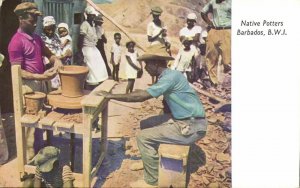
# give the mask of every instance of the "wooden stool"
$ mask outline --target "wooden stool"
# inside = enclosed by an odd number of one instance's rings
[[[158,150],[159,156],[159,171],[158,186],[161,187],[166,187],[181,188],[186,187],[187,181],[186,183],[187,173],[187,165],[188,157],[190,146],[178,145],[165,144],[161,144]]]

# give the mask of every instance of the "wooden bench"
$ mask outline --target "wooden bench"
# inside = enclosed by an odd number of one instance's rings
[[[161,144],[158,150],[159,156],[159,171],[158,186],[161,187],[165,187],[182,188],[187,186],[187,172],[188,156],[190,148],[190,146],[181,145]]]

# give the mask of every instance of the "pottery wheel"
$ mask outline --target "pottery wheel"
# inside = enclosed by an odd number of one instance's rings
[[[75,98],[67,97],[63,96],[60,92],[58,95],[56,91],[52,92],[50,92],[47,96],[47,97],[49,104],[53,106],[53,107],[67,109],[80,109],[82,108],[81,104],[81,100],[92,91],[84,90],[84,95],[80,97],[73,97]]]

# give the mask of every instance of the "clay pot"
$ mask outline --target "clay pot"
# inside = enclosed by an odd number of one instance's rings
[[[26,108],[25,112],[28,114],[30,114],[37,115],[40,109],[42,109],[42,108],[46,94],[41,92],[33,92],[35,93],[26,94],[24,95]]]
[[[59,76],[60,76],[62,91],[62,95],[66,97],[80,97],[84,95],[83,89],[86,78],[86,77],[89,71],[87,67],[81,66],[69,65],[71,66],[64,66],[58,70]]]

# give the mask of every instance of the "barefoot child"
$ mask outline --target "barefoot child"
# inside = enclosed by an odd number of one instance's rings
[[[135,80],[137,77],[137,73],[138,71],[142,71],[142,63],[137,61],[138,54],[136,50],[135,52],[134,46],[135,48],[135,42],[131,41],[130,41],[126,43],[126,47],[128,50],[125,55],[127,61],[126,68],[126,73],[128,80],[128,84],[126,89],[126,93],[132,92],[134,87]],[[140,66],[137,65],[140,64]]]
[[[65,23],[60,23],[58,26],[58,32],[61,44],[62,52],[61,59],[64,65],[69,65],[71,64],[72,50],[72,39],[70,35],[69,34],[69,29],[67,24]]]
[[[194,78],[195,69],[195,65],[196,63],[195,59],[198,55],[198,52],[196,48],[195,47],[191,47],[192,42],[192,38],[188,37],[185,37],[182,42],[184,47],[181,49],[179,51],[175,59],[174,66],[173,64],[172,69],[177,70],[183,73],[186,78],[187,76],[188,81],[192,83]]]
[[[121,57],[122,48],[120,44],[121,38],[121,34],[119,33],[115,33],[114,36],[115,43],[113,43],[111,50],[111,64],[113,65],[113,69],[112,76],[115,81],[119,82],[119,72]]]
[[[38,152],[38,153],[33,160],[36,167],[35,175],[33,181],[33,187],[73,187],[73,183],[74,179],[73,174],[69,165],[65,164],[62,164],[60,160],[60,150],[57,148],[52,146],[48,146],[43,148]],[[32,180],[30,177],[24,181],[24,187],[32,187]]]

